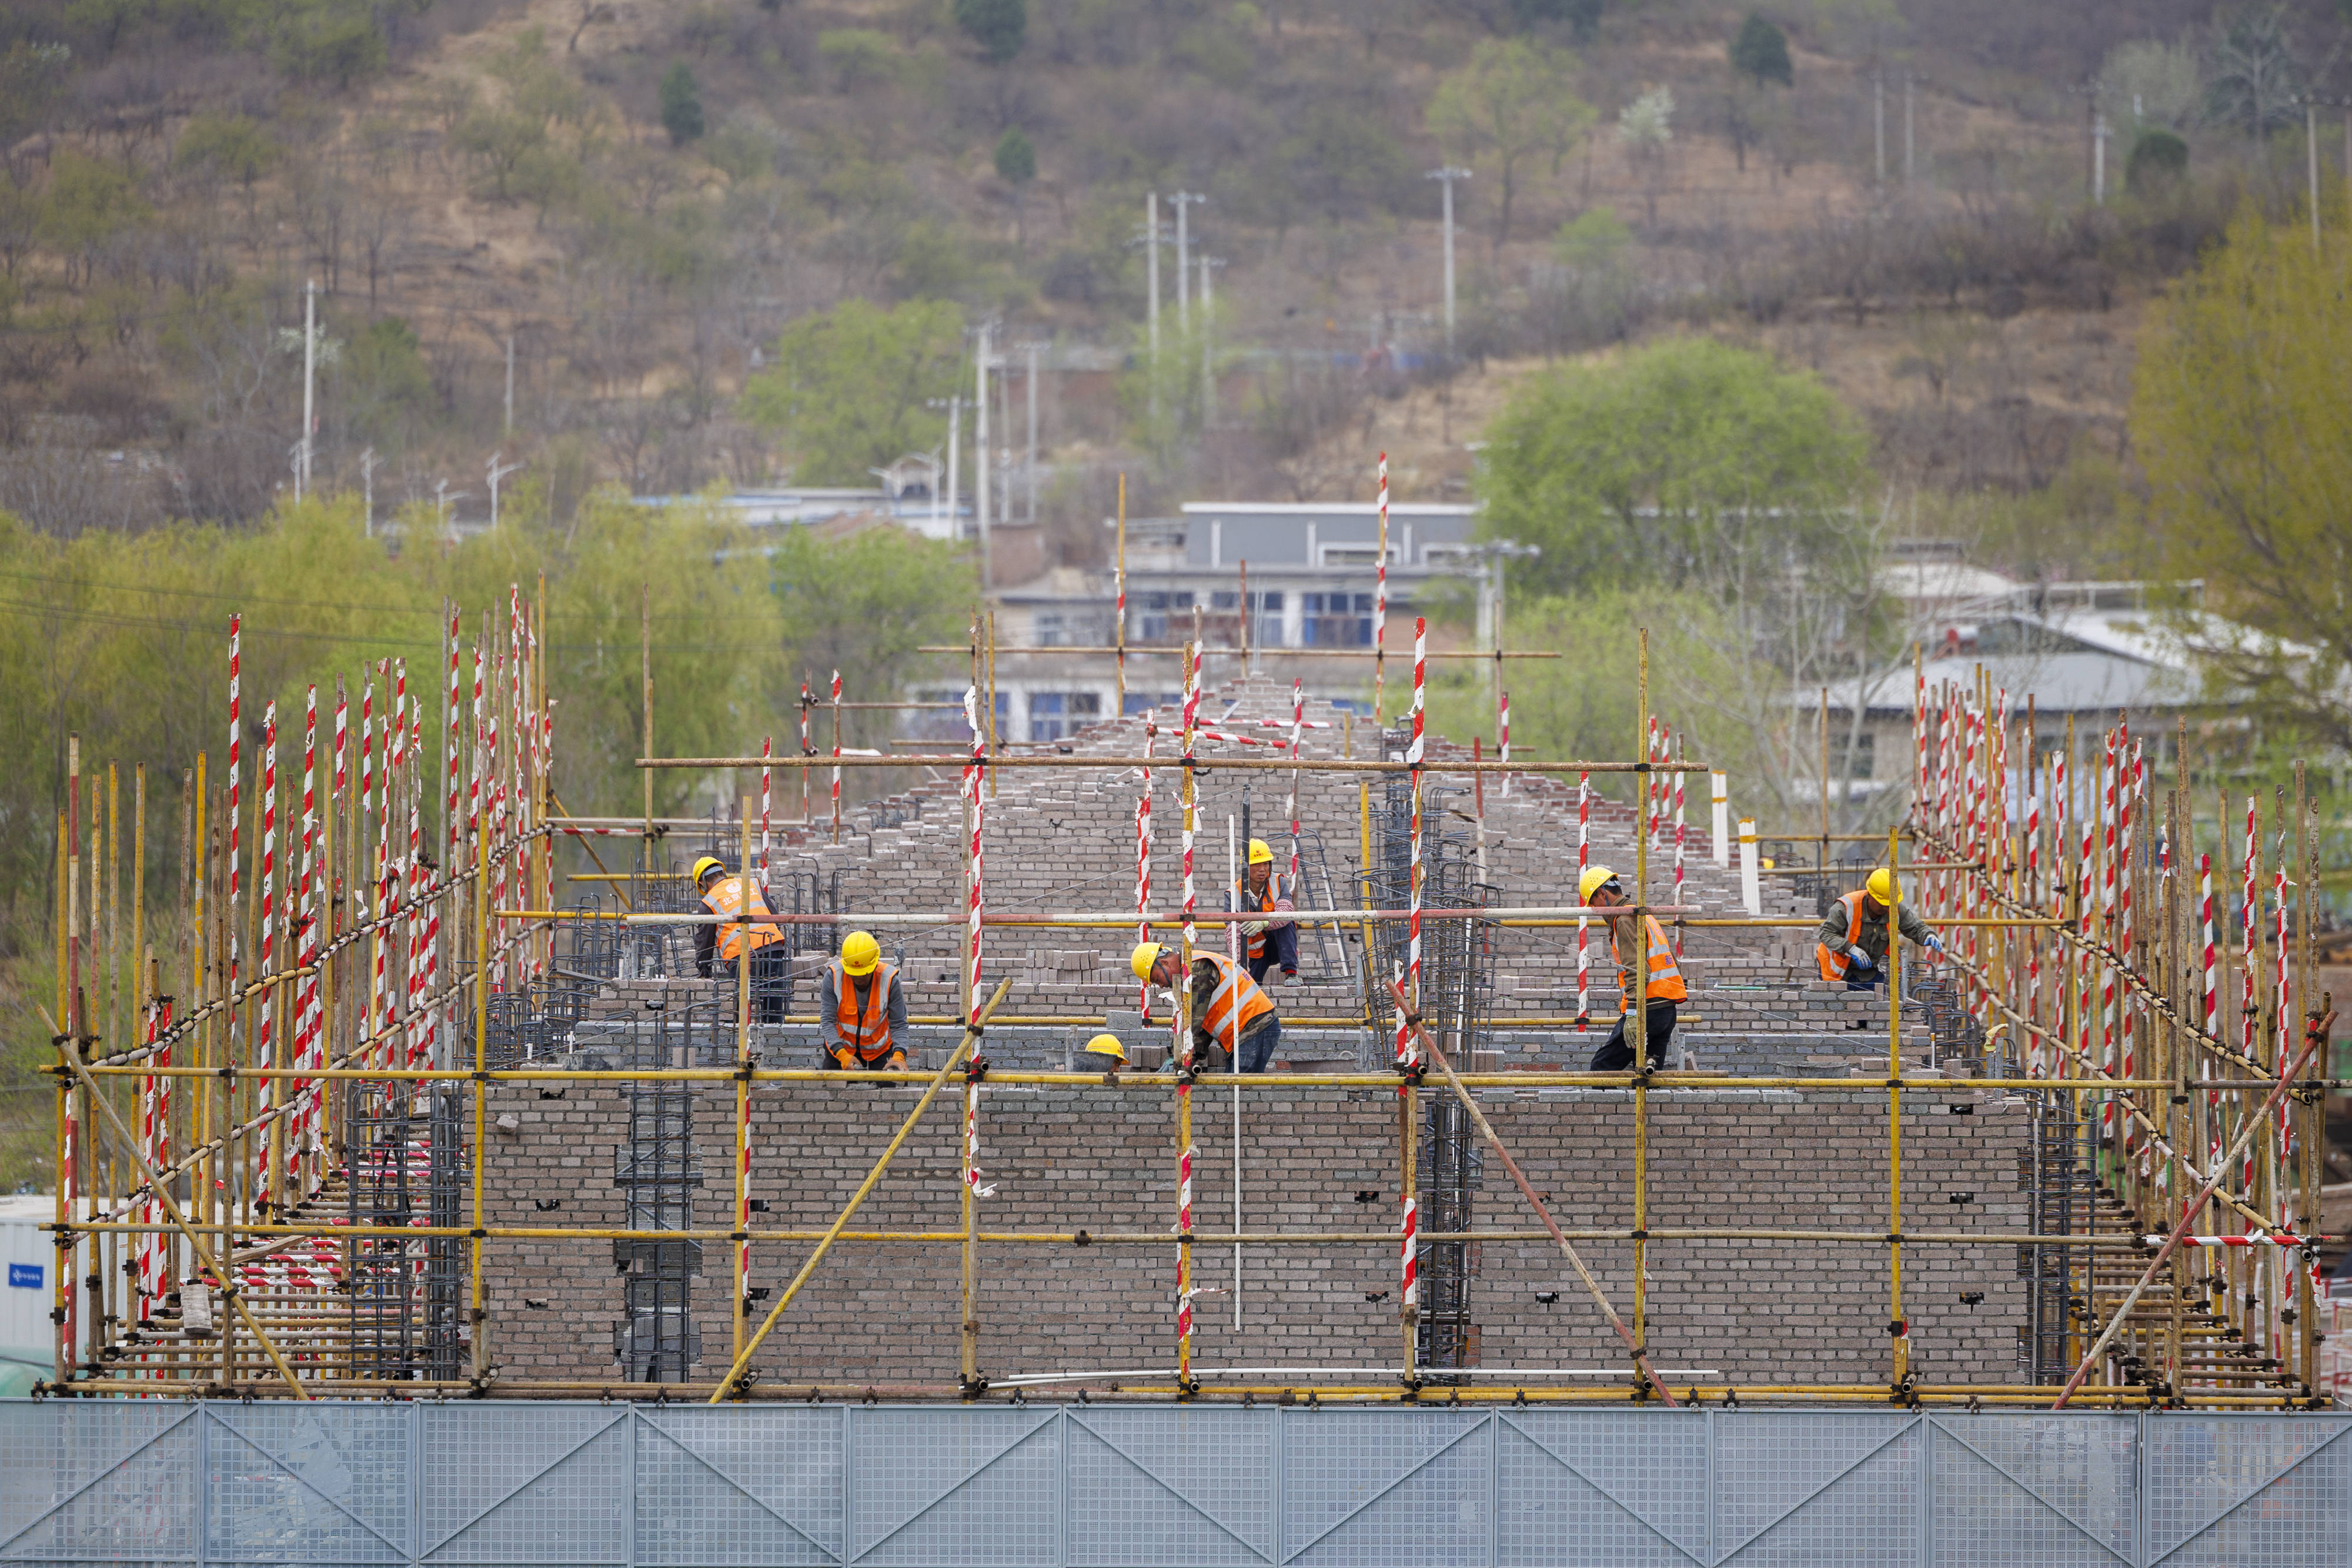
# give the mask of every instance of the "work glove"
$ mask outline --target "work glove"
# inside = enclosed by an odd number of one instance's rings
[[[904,1071],[907,1065],[907,1059],[904,1051],[894,1050],[889,1058],[887,1066],[890,1071]]]
[[[1242,923],[1240,929],[1244,937],[1254,937],[1263,935],[1268,927],[1269,922],[1263,920],[1252,920]]]
[[[1849,946],[1847,955],[1854,967],[1866,970],[1874,969],[1875,966],[1874,961],[1867,951],[1858,944]]]
[[[1931,936],[1926,944],[1928,955],[1928,961],[1932,963],[1942,959],[1945,956],[1944,946],[1938,938]]]
[[[854,1051],[847,1047],[837,1048],[832,1054],[836,1064],[842,1071],[856,1071],[858,1066]]]

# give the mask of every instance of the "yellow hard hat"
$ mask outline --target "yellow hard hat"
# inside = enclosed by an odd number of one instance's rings
[[[1587,868],[1580,875],[1579,884],[1580,902],[1589,905],[1593,893],[1616,879],[1616,873],[1605,865],[1594,864]]]
[[[696,860],[692,870],[691,882],[698,888],[709,872],[716,870],[725,870],[724,863],[716,857],[707,855]]]
[[[1149,981],[1153,968],[1160,956],[1166,950],[1160,943],[1146,942],[1138,945],[1132,951],[1130,957],[1130,969],[1137,979]]]
[[[1895,899],[1895,889],[1892,873],[1887,868],[1880,868],[1871,873],[1866,883],[1866,889],[1870,897],[1883,904],[1891,904]]]
[[[1275,858],[1272,850],[1265,841],[1254,838],[1249,842],[1247,864],[1272,863]]]
[[[1106,1032],[1096,1035],[1087,1042],[1085,1050],[1089,1052],[1110,1057],[1123,1063],[1129,1061],[1123,1046],[1117,1035]]]
[[[876,937],[864,931],[854,931],[843,940],[840,954],[845,972],[853,976],[864,976],[874,971],[879,961],[880,949]]]

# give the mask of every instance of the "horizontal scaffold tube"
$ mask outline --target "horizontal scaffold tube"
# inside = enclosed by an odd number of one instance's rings
[[[1184,915],[1166,911],[1126,912],[1028,912],[982,915],[984,925],[1017,927],[1072,927],[1131,929],[1140,923],[1171,925],[1182,923]],[[1561,925],[1604,918],[1604,911],[1594,906],[1532,905],[1420,910],[1422,919],[1464,919],[1507,926],[1528,925]],[[964,924],[965,912],[898,912],[768,915],[766,924],[820,926],[918,927]],[[1607,914],[1622,919],[1629,913],[1652,915],[1673,925],[1698,928],[1755,928],[1812,929],[1820,921],[1806,917],[1706,916],[1701,906],[1685,905],[1613,906]],[[492,912],[497,919],[607,920],[639,925],[718,925],[732,917],[704,912],[634,913],[560,909],[499,909]],[[1348,927],[1372,921],[1402,923],[1414,912],[1398,909],[1286,911],[1283,923]],[[1927,924],[1942,927],[2056,927],[2065,923],[2056,917],[1931,917]],[[1263,913],[1202,911],[1190,916],[1195,925],[1222,925],[1265,919]]]
[[[1425,774],[1706,773],[1712,770],[1706,763],[1678,758],[1671,767],[1643,762],[1567,761],[1559,762],[1487,761],[1437,757],[1418,764],[1370,758],[1312,758],[1221,757],[1210,759],[1167,757],[1091,756],[1083,754],[1022,757],[989,750],[972,753],[863,757],[845,755],[643,758],[634,759],[639,768],[716,768],[870,767],[902,768],[927,766],[966,768],[978,761],[988,768],[1111,769],[1256,769],[1283,771],[1406,774],[1417,769]]]
[[[856,1071],[814,1069],[649,1068],[636,1069],[522,1068],[479,1070],[447,1068],[236,1069],[173,1066],[89,1069],[93,1075],[238,1079],[340,1079],[390,1082],[773,1082],[835,1084],[928,1082],[930,1073],[915,1070]],[[1823,1077],[1740,1077],[1725,1074],[1655,1072],[1648,1074],[1519,1071],[1458,1074],[1467,1086],[1494,1090],[1569,1087],[1630,1091],[1638,1082],[1655,1092],[1764,1089],[1804,1089],[1847,1092],[1901,1086],[1925,1091],[1993,1089],[2022,1093],[2058,1089],[2079,1092],[2171,1088],[2170,1080],[2078,1079]],[[1200,1086],[1255,1088],[1395,1088],[1394,1074],[1271,1072],[1240,1075],[1202,1072],[1193,1078]],[[1171,1080],[1149,1071],[1123,1074],[991,1070],[991,1085],[1051,1085],[1165,1093]],[[2249,1081],[2213,1081],[2198,1084],[2201,1092],[2261,1092],[2266,1086]],[[2320,1087],[2352,1086],[2352,1080],[2305,1080]]]

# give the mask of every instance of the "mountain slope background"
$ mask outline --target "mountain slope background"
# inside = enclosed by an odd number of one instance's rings
[[[1466,495],[1478,429],[1530,368],[1669,332],[1717,333],[1813,370],[1866,421],[1885,502],[1919,532],[1958,531],[2025,570],[2103,570],[2133,479],[2124,420],[2137,310],[2249,202],[2285,212],[2305,191],[2303,92],[2339,76],[2346,25],[2326,4],[2230,9],[2171,0],[2130,8],[1808,0],[1759,7],[1613,0],[26,0],[0,26],[0,504],[47,531],[259,517],[287,488],[299,415],[303,285],[315,279],[323,337],[315,484],[371,492],[377,514],[483,511],[490,454],[525,462],[521,494],[562,517],[603,481],[642,494],[785,480],[804,465],[741,402],[784,327],[854,300],[950,303],[965,323],[993,319],[1019,423],[1027,344],[1039,344],[1048,559],[1094,560],[1121,471],[1138,513],[1202,495],[1360,496],[1384,446],[1402,497]],[[1218,260],[1208,342],[1176,332],[1172,250],[1164,252],[1162,358],[1143,361],[1145,193],[1202,194],[1185,214],[1192,254]],[[1458,323],[1445,353],[1435,182],[1457,165]],[[2318,147],[2332,200],[2347,138],[2330,122]],[[1762,25],[1786,52],[1742,58],[1733,42]],[[938,444],[944,416],[913,409],[911,444]],[[2095,123],[2105,122],[2105,203],[2092,203]]]

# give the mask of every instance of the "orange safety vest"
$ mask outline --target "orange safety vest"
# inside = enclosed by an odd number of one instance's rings
[[[749,932],[751,950],[755,952],[783,938],[777,925],[755,919],[747,925],[741,917],[745,914],[742,889],[746,884],[744,877],[732,876],[720,879],[704,894],[702,902],[709,911],[724,918],[718,929],[719,956],[722,960],[734,961],[742,948],[745,931]],[[772,915],[757,883],[751,883],[751,914],[758,917]]]
[[[835,1022],[836,1037],[835,1049],[848,1048],[862,1057],[879,1057],[892,1047],[887,1001],[896,969],[889,963],[878,963],[869,977],[871,983],[867,1009],[861,1011],[856,1000],[854,977],[848,975],[838,958],[828,966],[837,998]]]
[[[1662,925],[1654,917],[1646,915],[1642,917],[1648,946],[1647,960],[1648,978],[1644,993],[1646,999],[1687,1000],[1687,990]],[[1618,951],[1615,922],[1610,923],[1611,951],[1618,967],[1621,1013],[1627,1009],[1622,995],[1625,966]]]
[[[1269,914],[1293,907],[1282,876],[1278,873],[1269,876],[1266,888],[1261,894],[1251,894],[1245,880],[1238,890],[1237,905],[1243,913]],[[1244,961],[1255,962],[1268,956],[1271,932],[1262,932],[1244,937]]]
[[[1275,1012],[1275,1005],[1239,962],[1217,955],[1195,950],[1195,959],[1214,965],[1220,977],[1200,1024],[1213,1040],[1230,1054],[1237,1052],[1238,1041],[1256,1019]]]
[[[1864,923],[1863,904],[1867,894],[1865,890],[1857,890],[1842,896],[1839,902],[1845,908],[1847,915],[1847,932],[1843,946],[1833,951],[1825,944],[1817,943],[1816,951],[1818,967],[1822,979],[1829,981],[1843,981],[1852,964],[1848,949],[1858,942]]]

